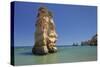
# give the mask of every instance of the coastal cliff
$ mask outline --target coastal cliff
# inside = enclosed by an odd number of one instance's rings
[[[81,46],[97,46],[97,34],[95,34],[90,40],[84,41],[81,42]]]

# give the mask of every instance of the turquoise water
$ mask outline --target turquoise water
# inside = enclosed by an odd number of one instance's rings
[[[66,47],[58,47],[58,52],[56,53],[46,55],[42,56],[37,56],[32,54],[31,51],[32,47],[16,47],[14,51],[15,53],[15,65],[28,65],[41,64],[45,64],[60,63],[65,63],[74,62],[89,61],[96,61],[97,59],[97,47],[95,46],[72,46],[68,47],[64,46]]]

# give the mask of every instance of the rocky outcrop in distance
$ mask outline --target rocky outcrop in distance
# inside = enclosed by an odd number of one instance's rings
[[[84,41],[81,42],[81,46],[97,46],[97,34],[95,34],[90,40]]]

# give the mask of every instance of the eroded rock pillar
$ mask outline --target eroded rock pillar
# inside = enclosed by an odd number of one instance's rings
[[[44,54],[57,52],[56,42],[57,38],[56,30],[55,29],[55,25],[53,20],[53,16],[51,12],[46,8],[44,7],[40,7],[38,10],[37,21],[35,25],[36,29],[35,32],[35,43],[32,49],[33,54],[44,55]]]

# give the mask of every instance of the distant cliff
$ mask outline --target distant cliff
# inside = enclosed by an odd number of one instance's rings
[[[89,40],[81,42],[81,45],[84,46],[97,46],[97,34],[96,34]]]
[[[79,44],[77,43],[73,43],[72,46],[79,46]]]

